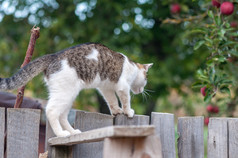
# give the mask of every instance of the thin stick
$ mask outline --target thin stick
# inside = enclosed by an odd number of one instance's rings
[[[40,34],[40,28],[38,27],[33,26],[33,28],[31,30],[31,35],[29,44],[27,49],[25,58],[23,64],[22,63],[21,68],[28,64],[31,60],[34,50],[35,44],[36,44],[36,40],[39,38]],[[22,87],[18,89],[18,92],[16,100],[14,107],[15,108],[20,108],[23,100],[25,86],[22,86]]]

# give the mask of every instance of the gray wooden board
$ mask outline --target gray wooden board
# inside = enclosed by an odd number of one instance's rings
[[[229,158],[237,158],[238,156],[238,119],[236,118],[234,119],[232,119],[228,120],[229,137]]]
[[[148,125],[150,120],[150,117],[145,115],[136,115],[132,118],[128,118],[126,115],[122,114],[118,115],[114,118],[114,125]]]
[[[144,125],[140,126],[110,126],[96,129],[88,131],[83,132],[79,134],[72,135],[67,137],[58,137],[50,138],[48,142],[49,142],[50,145],[71,145],[83,143],[94,142],[100,141],[104,139],[104,138],[117,137],[115,138],[122,137],[143,137],[151,135],[155,134],[154,133],[154,126],[150,125]]]
[[[0,126],[0,158],[3,158],[4,154],[4,139],[5,125],[5,108],[0,108],[0,123],[1,121]]]
[[[204,137],[203,133],[204,121],[204,117],[200,117],[202,116],[198,117],[179,117],[178,120],[178,132],[179,136],[178,141],[178,156],[182,158],[188,157],[199,158],[203,158],[204,156]]]
[[[38,148],[39,134],[40,114],[40,110],[34,109],[12,109],[8,108],[7,113],[7,158],[34,158],[38,157]]]
[[[155,132],[156,134],[159,138],[161,140],[162,152],[164,158],[176,158],[175,141],[175,133],[174,120],[174,116],[173,114],[165,113],[152,112],[151,119],[151,124],[155,126],[156,132]]]
[[[228,158],[228,137],[227,120],[229,119],[223,118],[211,118],[209,119],[208,130],[207,152],[208,151],[207,157],[210,158]]]
[[[79,129],[83,132],[90,130],[104,127],[113,125],[113,118],[111,115],[107,115],[99,113],[88,112],[82,111],[76,111],[75,128]],[[73,157],[76,158],[102,158],[103,154],[103,143],[101,140],[100,142],[96,142],[81,144],[75,145],[73,148]]]

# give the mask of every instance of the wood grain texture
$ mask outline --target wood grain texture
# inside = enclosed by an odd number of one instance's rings
[[[228,141],[229,139],[229,158],[237,158],[238,156],[238,119],[236,118],[232,119],[229,119],[228,122],[229,136]]]
[[[175,133],[174,120],[174,116],[173,114],[165,113],[152,112],[151,119],[151,124],[155,126],[156,131],[155,132],[156,134],[159,138],[161,140],[162,152],[164,158],[176,158],[175,141]]]
[[[207,147],[208,153],[207,157],[210,158],[228,158],[228,132],[227,125],[228,127],[227,120],[228,119],[222,118],[211,118],[209,119],[208,132],[208,138]]]
[[[204,117],[179,117],[178,120],[178,132],[179,136],[178,141],[178,156],[181,158],[189,157],[198,158],[203,158],[204,156],[204,137],[203,133],[204,121]]]
[[[39,134],[40,114],[40,110],[34,109],[12,109],[8,108],[7,113],[7,158],[34,158],[38,157],[38,146]]]
[[[79,111],[80,110],[76,111],[75,128],[79,129],[83,132],[87,131],[104,127],[111,126],[113,125],[113,117],[114,116],[91,112]],[[90,143],[78,144],[73,147],[73,157],[76,158],[82,157],[83,158],[101,158],[103,154],[103,141],[99,141],[101,142],[94,142]]]
[[[4,139],[5,125],[5,108],[0,108],[0,123],[1,121],[0,126],[0,157],[3,158],[4,154]]]
[[[160,140],[154,135],[153,136],[132,138],[106,138],[104,142],[104,158],[162,158],[162,150],[157,150],[162,148],[161,147]]]
[[[58,137],[50,138],[48,141],[48,142],[51,146],[60,145],[71,145],[83,143],[95,142],[103,140],[104,138],[115,137],[143,137],[151,135],[155,134],[154,133],[154,126],[149,125],[145,125],[143,126],[112,126],[96,129],[84,132],[66,137]]]
[[[136,115],[132,118],[128,118],[126,115],[122,114],[118,115],[114,118],[114,125],[148,125],[150,120],[150,117],[145,115]]]

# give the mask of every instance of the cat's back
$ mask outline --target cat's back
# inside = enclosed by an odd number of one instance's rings
[[[101,80],[105,80],[108,79],[113,82],[117,82],[119,79],[122,72],[123,66],[123,65],[125,58],[122,54],[115,52],[105,46],[101,44],[93,43],[86,43],[88,44],[83,44],[72,47],[57,53],[58,59],[63,60],[67,60],[68,63],[70,67],[75,69],[79,78],[87,82],[92,82],[95,78],[98,74],[99,75]]]

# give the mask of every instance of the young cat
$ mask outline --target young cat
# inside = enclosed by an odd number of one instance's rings
[[[147,82],[146,74],[148,70],[153,64],[141,64],[132,62],[124,55],[113,51],[101,44],[90,43],[88,44],[83,44],[72,47],[53,54],[46,55],[38,58],[31,62],[29,64],[22,68],[10,78],[0,78],[0,90],[9,90],[18,88],[24,85],[34,77],[43,71],[45,75],[44,79],[48,88],[49,94],[49,98],[46,110],[46,115],[53,130],[56,136],[68,136],[72,134],[80,133],[80,130],[76,130],[72,128],[67,119],[68,114],[77,95],[82,89],[93,88],[97,88],[106,101],[112,115],[115,115],[123,113],[132,118],[135,110],[131,109],[130,100],[130,90],[135,94],[142,93]],[[122,109],[119,107],[116,95],[117,94],[122,105]]]

